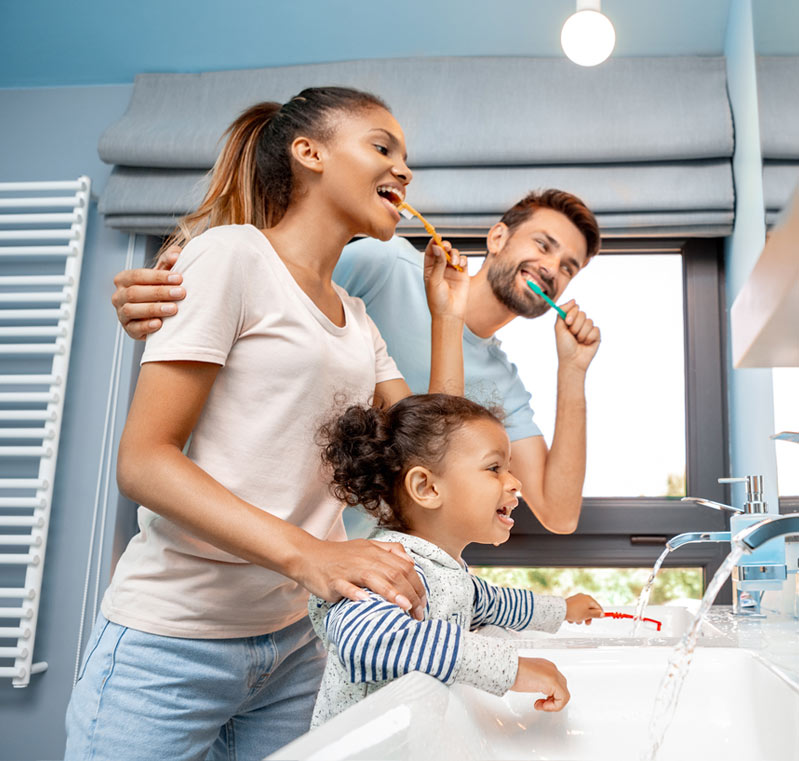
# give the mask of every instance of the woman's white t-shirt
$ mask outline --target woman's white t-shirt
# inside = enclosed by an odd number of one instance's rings
[[[316,434],[320,425],[345,404],[369,403],[377,383],[401,377],[362,301],[335,286],[343,304],[346,324],[339,328],[327,318],[297,284],[264,235],[252,225],[214,227],[187,244],[174,270],[182,273],[187,294],[176,316],[164,321],[162,329],[148,338],[142,362],[189,360],[222,365],[192,435],[187,456],[238,497],[323,539],[344,540],[340,506],[330,494],[322,469]],[[120,559],[102,603],[103,614],[111,621],[155,634],[195,638],[223,638],[259,635],[280,629],[306,615],[307,591],[290,579],[218,549],[143,506],[138,511],[139,529]]]

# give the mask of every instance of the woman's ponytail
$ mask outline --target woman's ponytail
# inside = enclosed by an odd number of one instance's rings
[[[264,131],[281,108],[281,104],[274,102],[262,102],[246,110],[232,123],[226,132],[227,138],[211,172],[208,191],[197,210],[180,219],[177,228],[164,245],[163,250],[174,244],[183,247],[190,239],[215,226],[233,224],[251,224],[259,228],[267,228],[267,202],[263,184],[258,177],[257,162],[257,150]]]
[[[182,247],[191,239],[211,227],[232,224],[251,224],[260,229],[276,226],[288,208],[295,190],[291,143],[299,135],[323,139],[330,137],[333,131],[330,117],[333,112],[351,112],[372,107],[388,108],[380,99],[369,93],[342,87],[307,88],[283,105],[275,102],[259,103],[243,112],[226,131],[227,139],[211,173],[209,188],[198,209],[182,218],[162,249],[176,244]]]

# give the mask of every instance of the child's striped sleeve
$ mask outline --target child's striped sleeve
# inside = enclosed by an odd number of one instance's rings
[[[564,598],[550,595],[535,595],[528,590],[495,586],[481,578],[471,575],[474,588],[474,610],[472,622],[472,630],[491,624],[515,630],[534,629],[553,633],[558,630],[566,615],[566,602]]]
[[[518,655],[509,643],[476,635],[466,631],[456,623],[440,619],[415,620],[397,606],[371,591],[369,597],[361,601],[342,600],[331,607],[322,621],[328,642],[332,643],[351,683],[387,681],[414,671],[425,673],[448,685],[456,682],[469,684],[498,695],[504,694],[515,681],[518,668]],[[426,580],[417,566],[426,588]]]

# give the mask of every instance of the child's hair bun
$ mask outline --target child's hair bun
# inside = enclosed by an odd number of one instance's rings
[[[469,420],[486,419],[499,423],[503,412],[497,408],[489,409],[463,397],[444,394],[425,394],[405,397],[387,410],[375,407],[353,406],[321,428],[322,459],[331,472],[331,490],[336,497],[349,505],[359,505],[377,517],[381,525],[408,529],[402,514],[402,481],[406,472],[417,464],[434,469],[444,458],[452,434]]]
[[[392,433],[388,425],[388,412],[378,407],[351,406],[342,415],[323,426],[320,433],[323,446],[322,459],[330,469],[332,481],[331,490],[336,497],[351,506],[360,505],[369,512],[376,515],[383,525],[394,523],[397,519],[390,507],[394,485],[402,465],[400,458],[392,456]]]

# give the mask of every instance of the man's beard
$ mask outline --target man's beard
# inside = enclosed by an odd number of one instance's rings
[[[551,307],[531,290],[520,293],[517,284],[517,277],[522,267],[503,262],[500,253],[489,265],[487,273],[487,280],[496,298],[509,310],[515,314],[527,318],[535,318],[545,313]]]

